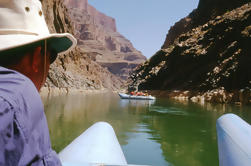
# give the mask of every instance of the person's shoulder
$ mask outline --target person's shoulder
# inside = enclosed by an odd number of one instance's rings
[[[14,108],[8,101],[3,98],[0,97],[0,132],[2,132],[6,130],[10,125],[11,124],[13,123],[14,115]],[[2,149],[2,146],[1,147]]]
[[[26,94],[28,95],[30,93],[38,93],[34,85],[31,80],[22,74],[16,71],[0,67],[0,97],[4,98],[9,101],[10,100],[15,100],[20,97],[21,97]]]
[[[11,103],[5,99],[1,97],[0,98],[0,116],[4,116],[4,115],[9,113],[10,110],[13,110],[13,107]]]
[[[0,111],[0,115],[4,114],[5,113],[10,109],[13,109],[13,106],[10,104],[12,103],[10,103],[4,98],[0,97],[0,109],[1,107]]]
[[[9,87],[13,88],[17,87],[19,88],[24,87],[28,85],[32,86],[32,85],[34,86],[30,79],[25,76],[22,74],[16,71],[1,67],[0,68],[0,87],[2,88],[4,85],[7,89]]]

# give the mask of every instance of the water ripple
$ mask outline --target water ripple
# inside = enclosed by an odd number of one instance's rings
[[[188,112],[186,112],[183,110],[178,109],[178,108],[173,107],[165,108],[167,107],[157,106],[153,106],[151,107],[150,107],[149,111],[151,112],[155,112],[163,114],[167,114],[178,115],[187,116],[188,114]]]

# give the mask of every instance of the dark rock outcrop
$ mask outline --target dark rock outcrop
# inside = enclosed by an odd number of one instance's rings
[[[193,11],[186,17],[177,22],[174,26],[171,27],[166,37],[166,39],[162,47],[163,49],[166,48],[174,42],[176,38],[182,34],[187,32],[196,27],[204,24],[209,21],[209,20],[214,18],[225,13],[226,12],[241,6],[251,1],[249,0],[240,0],[242,1],[236,0],[200,0],[198,6],[198,8]]]
[[[144,62],[146,59],[142,54],[133,47],[132,43],[119,33],[117,32],[116,23],[114,19],[98,11],[93,7],[89,5],[87,0],[65,0],[65,4],[69,10],[71,18],[73,21],[75,28],[75,33],[78,40],[78,45],[81,49],[84,52],[99,64],[108,69],[112,73],[118,76],[123,79],[126,79],[128,76],[130,71],[136,66]],[[129,65],[123,65],[127,63]]]
[[[251,83],[251,70],[250,66],[251,62],[251,58],[250,54],[251,50],[250,44],[251,40],[251,27],[251,4],[245,4],[245,5],[227,12],[214,18],[203,24],[191,29],[175,38],[174,42],[170,42],[165,49],[163,49],[158,52],[150,59],[136,69],[130,78],[130,87],[135,88],[137,87],[141,90],[145,89],[152,90],[169,90],[192,91],[196,91],[202,96],[208,92],[207,96],[218,93],[216,91],[233,93],[237,91],[239,96],[231,95],[228,100],[223,100],[226,102],[239,102],[242,90],[246,88],[245,92],[250,93]],[[250,103],[251,97],[245,93],[245,99]],[[189,95],[190,99],[197,94]],[[200,3],[198,10],[203,5]],[[211,3],[211,1],[202,1],[205,2]],[[197,20],[189,20],[193,22]]]
[[[120,89],[123,83],[119,78],[112,74],[106,69],[101,66],[95,62],[85,53],[78,47],[66,55],[58,56],[57,60],[52,64],[47,81],[45,86],[50,88],[53,87],[69,89],[80,89],[84,90],[95,89],[111,89],[113,90]],[[75,28],[68,13],[69,12],[61,0],[52,0],[50,1],[46,0],[42,0],[43,9],[50,32],[56,32],[60,33],[67,32],[75,35]],[[83,0],[83,5],[85,4]]]

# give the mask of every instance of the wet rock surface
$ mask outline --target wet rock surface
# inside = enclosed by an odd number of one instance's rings
[[[194,91],[198,92],[187,96],[189,99],[196,100],[196,96],[204,97],[205,101],[220,102],[234,102],[251,103],[250,90],[244,90],[246,93],[242,93],[242,89],[250,89],[251,85],[251,57],[250,55],[251,49],[250,45],[251,41],[250,33],[251,19],[251,4],[249,3],[242,5],[241,1],[238,8],[233,8],[239,4],[235,4],[230,7],[226,7],[226,12],[220,15],[211,18],[203,24],[193,27],[188,27],[185,33],[174,35],[175,40],[169,43],[165,46],[150,59],[136,69],[130,78],[129,84],[129,88],[143,90],[165,90]],[[184,20],[193,22],[197,20]],[[235,9],[227,11],[230,8]],[[198,7],[203,6],[202,3]]]

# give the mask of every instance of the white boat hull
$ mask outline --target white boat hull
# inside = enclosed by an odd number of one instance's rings
[[[152,96],[138,96],[130,95],[122,93],[119,93],[120,98],[122,99],[126,99],[141,100],[155,100],[156,98]]]
[[[59,157],[62,163],[68,163],[67,166],[71,163],[74,166],[91,164],[102,165],[127,165],[127,162],[117,139],[114,131],[111,125],[107,123],[103,122],[98,122],[85,131],[84,133],[77,138],[75,140],[59,153]]]
[[[58,154],[63,166],[120,166],[137,166],[135,165],[128,165],[120,145],[118,141],[114,131],[111,125],[105,122],[98,122],[89,128]]]
[[[251,126],[243,120],[237,116],[233,114],[226,114],[217,120],[217,129],[218,139],[219,161],[219,165],[222,166],[250,166],[251,164]]]

